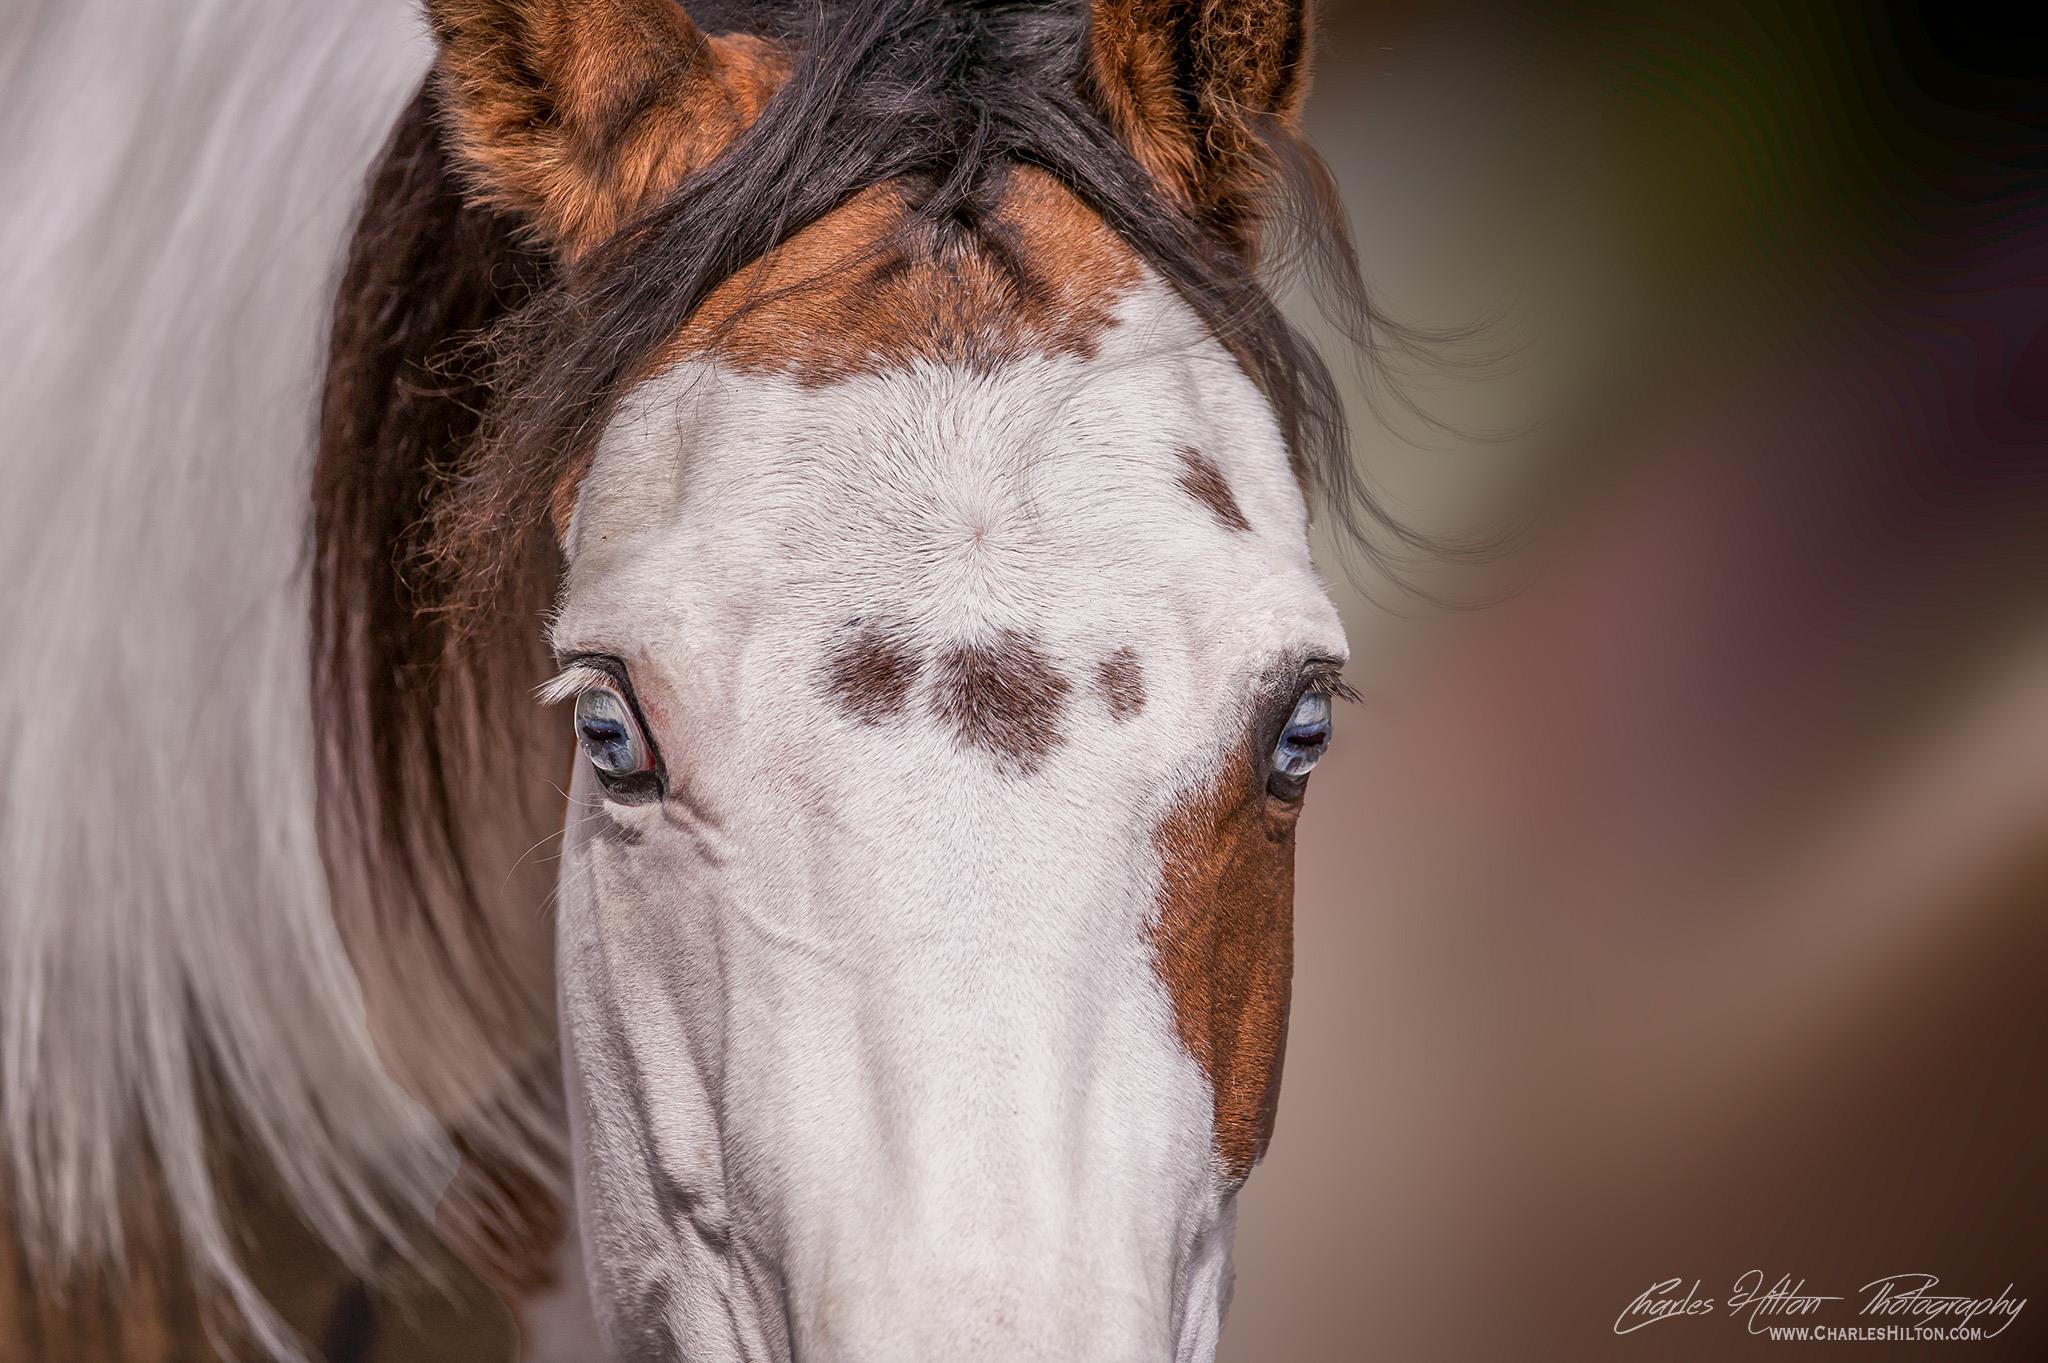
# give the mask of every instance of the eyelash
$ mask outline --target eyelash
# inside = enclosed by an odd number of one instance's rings
[[[1308,660],[1303,666],[1303,678],[1292,703],[1298,704],[1301,699],[1311,695],[1321,694],[1353,704],[1362,703],[1362,696],[1343,679],[1341,671],[1343,664],[1334,658],[1321,657]]]

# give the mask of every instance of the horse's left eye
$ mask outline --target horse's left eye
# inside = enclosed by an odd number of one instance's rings
[[[609,781],[619,781],[654,770],[654,753],[629,703],[616,691],[601,685],[587,687],[577,696],[575,721],[579,745],[598,773]]]
[[[1319,691],[1303,695],[1298,701],[1271,754],[1272,766],[1277,778],[1296,785],[1304,780],[1328,749],[1333,733],[1331,698],[1328,693]]]

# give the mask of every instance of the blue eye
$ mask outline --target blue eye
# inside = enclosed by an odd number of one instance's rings
[[[653,770],[653,752],[630,706],[621,695],[605,686],[589,686],[576,699],[576,731],[580,747],[600,775],[610,780],[620,780]]]
[[[1325,692],[1318,691],[1304,695],[1298,701],[1273,750],[1272,763],[1275,774],[1291,783],[1305,779],[1327,750],[1333,735],[1331,697]]]

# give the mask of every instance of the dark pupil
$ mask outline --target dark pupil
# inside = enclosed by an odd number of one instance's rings
[[[601,768],[610,771],[623,771],[631,766],[630,740],[623,725],[612,719],[592,717],[583,720],[580,729],[583,740],[593,762]]]
[[[1325,723],[1318,723],[1311,726],[1291,728],[1284,737],[1284,741],[1291,747],[1303,750],[1319,749],[1327,744],[1330,738],[1330,727]]]

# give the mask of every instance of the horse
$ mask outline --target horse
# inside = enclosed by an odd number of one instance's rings
[[[0,388],[8,432],[5,781],[0,786],[0,1081],[9,1153],[5,1211],[39,1273],[132,1250],[138,1200],[252,1348],[282,1359],[301,1347],[250,1277],[219,1168],[224,1145],[270,1172],[296,1216],[352,1265],[421,1234],[422,1218],[516,1302],[532,1359],[1210,1359],[1228,1303],[1236,1199],[1272,1135],[1289,1007],[1293,831],[1345,687],[1346,639],[1307,545],[1312,499],[1347,522],[1380,514],[1351,472],[1330,372],[1275,304],[1272,272],[1306,250],[1339,306],[1369,316],[1326,176],[1301,136],[1312,28],[1306,0],[842,0],[425,0],[426,29],[396,0],[269,8],[216,0],[142,14],[81,0],[26,8],[0,106],[40,134],[10,156],[0,251],[22,351]]]

